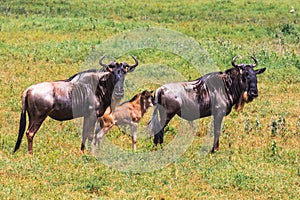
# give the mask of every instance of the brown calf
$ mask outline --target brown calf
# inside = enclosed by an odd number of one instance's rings
[[[125,102],[116,107],[114,111],[107,109],[104,115],[98,118],[98,126],[95,133],[94,149],[98,142],[98,150],[100,150],[100,145],[102,137],[115,125],[120,126],[125,125],[129,125],[132,138],[132,147],[135,152],[136,148],[136,140],[137,138],[136,133],[138,124],[143,115],[147,112],[148,108],[153,106],[153,98],[152,93],[154,92],[145,90],[144,91],[136,95],[130,100],[127,102]]]

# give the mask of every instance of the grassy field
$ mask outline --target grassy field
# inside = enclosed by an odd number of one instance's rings
[[[0,121],[0,199],[7,199],[298,199],[300,195],[300,27],[300,3],[292,0],[280,1],[239,1],[235,0],[199,1],[194,0],[172,1],[83,1],[17,1],[2,1],[0,7]],[[215,154],[201,154],[209,130],[210,118],[203,119],[196,121],[197,129],[193,131],[192,143],[182,155],[166,166],[150,172],[119,171],[116,166],[108,166],[88,152],[84,155],[80,152],[81,136],[80,119],[61,123],[48,118],[37,133],[34,142],[34,155],[28,155],[26,137],[24,137],[20,149],[16,154],[12,154],[17,137],[21,107],[21,94],[24,89],[37,82],[65,79],[81,70],[87,56],[99,45],[111,38],[123,36],[135,30],[156,28],[175,31],[191,38],[208,53],[217,68],[223,70],[229,68],[231,59],[236,55],[242,55],[245,63],[248,56],[253,55],[257,58],[260,67],[267,67],[267,71],[258,77],[259,98],[246,106],[241,113],[234,111],[224,120],[220,141],[220,150]],[[187,80],[199,77],[191,69],[188,61],[171,52],[167,52],[160,49],[136,49],[123,55],[120,61],[131,59],[128,55],[132,54],[138,57],[141,65],[166,65],[180,72]],[[130,153],[131,144],[129,135],[121,134],[116,128],[105,137],[112,143]],[[152,143],[142,130],[138,136],[138,152],[152,152]],[[170,123],[166,136],[166,146],[172,142],[181,126],[179,118]],[[132,88],[126,82],[126,99],[144,89],[155,89],[158,85],[154,83]],[[152,112],[143,119],[142,125],[146,124]],[[296,13],[290,13],[291,6],[295,7]],[[134,71],[127,79],[135,79]],[[146,71],[146,67],[140,66]]]

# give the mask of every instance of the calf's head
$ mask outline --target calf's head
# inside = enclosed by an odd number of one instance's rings
[[[143,105],[143,109],[146,110],[150,107],[152,107],[153,106],[154,98],[152,95],[153,91],[144,90],[141,94],[141,100]]]

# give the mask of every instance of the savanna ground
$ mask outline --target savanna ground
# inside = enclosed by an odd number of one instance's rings
[[[202,1],[83,1],[1,1],[0,10],[0,66],[1,70],[0,127],[0,199],[176,199],[297,199],[300,195],[300,116],[299,112],[300,96],[300,44],[300,6],[299,1],[238,1],[234,0]],[[222,70],[229,68],[231,59],[236,55],[243,55],[243,62],[248,62],[247,56],[253,55],[258,59],[259,67],[267,67],[267,71],[258,77],[259,98],[246,105],[243,111],[239,113],[235,111],[225,118],[220,140],[220,149],[217,153],[202,155],[201,150],[209,128],[210,118],[198,120],[192,144],[180,157],[161,169],[146,173],[121,172],[114,168],[104,165],[88,152],[84,155],[80,153],[81,129],[75,122],[82,122],[78,120],[63,122],[47,119],[37,133],[34,142],[34,155],[27,155],[26,135],[17,154],[12,153],[17,137],[21,104],[21,93],[28,86],[38,82],[65,79],[78,72],[87,55],[98,45],[110,37],[140,28],[162,28],[176,31],[195,39],[208,53],[218,68]],[[123,56],[121,61],[128,59],[130,54],[137,56],[141,64],[157,63],[174,67],[191,80],[199,77],[189,71],[189,63],[174,54],[154,49],[139,49]],[[131,151],[130,136],[122,134],[115,128],[106,138],[127,151]],[[170,123],[166,136],[166,143],[171,142],[178,131],[180,125],[177,119]],[[138,146],[139,151],[152,151],[152,142],[140,132]],[[295,7],[296,13],[290,14],[291,6]],[[150,84],[148,89],[155,89],[158,85]],[[134,72],[127,77],[134,79]],[[149,116],[141,123],[146,124]],[[137,92],[146,88],[136,88]]]

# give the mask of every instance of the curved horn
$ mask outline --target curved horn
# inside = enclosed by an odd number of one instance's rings
[[[251,67],[254,67],[258,65],[258,62],[254,56],[251,56],[249,57],[253,59],[255,63],[251,65],[253,66]]]
[[[241,57],[240,56],[236,56],[232,59],[231,64],[235,67],[242,67],[245,65],[243,64],[235,64],[236,60],[237,57]]]
[[[238,67],[235,63],[237,56],[235,56],[232,60],[231,62],[232,66],[237,67]]]
[[[130,56],[135,60],[135,64],[134,64],[128,67],[131,69],[136,67],[137,65],[138,67],[138,62],[137,58],[134,57],[134,56]]]
[[[102,63],[102,60],[107,56],[105,55],[104,55],[100,58],[99,63],[100,65],[106,68],[110,67],[106,64]]]

